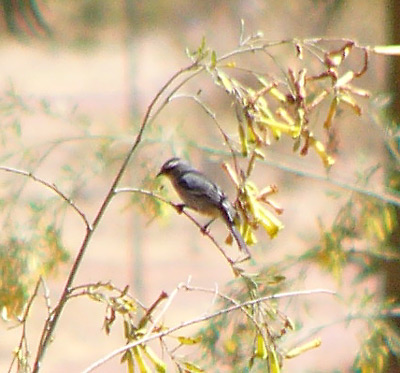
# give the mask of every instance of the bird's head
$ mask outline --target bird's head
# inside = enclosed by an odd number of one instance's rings
[[[192,168],[186,161],[181,159],[177,157],[174,157],[165,162],[157,175],[157,177],[163,175],[170,177],[177,177],[183,173],[187,171],[192,169]]]

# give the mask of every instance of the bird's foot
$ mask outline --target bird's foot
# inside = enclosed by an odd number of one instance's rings
[[[178,214],[182,214],[183,211],[186,206],[185,204],[174,204],[175,209],[177,210]]]
[[[209,233],[209,229],[208,229],[210,225],[215,219],[213,219],[211,220],[202,227],[201,230],[203,234],[207,234]]]

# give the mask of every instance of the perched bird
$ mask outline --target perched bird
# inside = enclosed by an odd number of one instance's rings
[[[215,219],[219,217],[223,219],[236,241],[241,251],[245,252],[249,257],[251,256],[247,246],[243,238],[235,225],[235,218],[238,214],[221,188],[211,181],[203,174],[195,169],[187,162],[179,158],[172,158],[165,162],[157,176],[164,175],[168,177],[176,191],[184,203],[185,206],[205,215],[212,217],[214,219],[205,226],[205,228]]]

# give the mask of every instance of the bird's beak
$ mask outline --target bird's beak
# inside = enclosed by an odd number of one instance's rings
[[[164,174],[162,170],[160,170],[156,176],[157,179],[158,177],[163,175]]]

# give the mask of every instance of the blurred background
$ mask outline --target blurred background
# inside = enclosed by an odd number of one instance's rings
[[[250,34],[262,31],[267,41],[321,37],[350,39],[369,46],[393,43],[393,17],[397,1],[327,0],[304,0],[300,2],[271,0],[225,1],[126,1],[114,2],[104,0],[70,1],[2,1],[0,79],[2,113],[2,165],[31,170],[69,194],[92,220],[138,130],[141,119],[152,99],[162,86],[177,71],[190,63],[184,49],[196,50],[204,37],[208,45],[220,55],[237,48],[243,19],[245,32]],[[254,251],[259,266],[297,256],[319,242],[321,226],[331,224],[341,203],[353,192],[349,185],[354,185],[364,171],[387,162],[384,131],[374,122],[374,114],[398,81],[390,72],[389,58],[373,57],[359,85],[377,95],[367,103],[363,117],[343,112],[337,124],[340,140],[335,164],[326,180],[326,171],[316,155],[301,158],[292,152],[290,143],[273,144],[258,175],[260,184],[277,184],[280,192],[274,197],[285,210],[280,218],[286,227],[273,241],[263,234]],[[108,280],[122,288],[129,283],[132,293],[146,305],[151,304],[163,290],[169,293],[181,282],[190,281],[194,285],[221,289],[233,276],[221,255],[189,221],[171,211],[168,217],[152,217],[133,206],[131,196],[120,194],[111,205],[84,259],[76,284]],[[121,186],[141,186],[145,178],[149,184],[166,158],[174,155],[189,156],[194,164],[224,186],[232,199],[233,188],[220,170],[219,158],[204,149],[221,147],[221,140],[211,120],[196,105],[178,100],[167,107],[148,131],[147,136]],[[342,322],[351,311],[337,298],[325,295],[313,295],[299,311],[296,300],[286,301],[281,308],[291,319],[301,318],[302,334],[322,337],[322,346],[291,361],[285,361],[284,372],[316,372],[349,371],[357,353],[362,332],[359,324]],[[65,309],[43,365],[43,372],[79,372],[91,363],[124,343],[119,330],[106,337],[102,328],[104,309],[83,299],[72,300]],[[63,220],[62,241],[71,258],[47,281],[53,305],[58,298],[85,231],[78,217],[66,210]],[[325,287],[339,292],[340,299],[353,290],[349,284],[354,275],[354,268],[346,268],[338,282],[319,268],[303,265],[301,269],[287,270],[286,278],[302,275],[291,291]],[[187,293],[177,296],[165,318],[165,323],[170,326],[211,310],[212,295]],[[14,347],[19,343],[20,329],[7,329],[11,325],[3,322],[0,341],[0,372],[8,369]],[[228,131],[236,129],[229,101],[212,91],[205,96],[216,108],[221,104],[217,115]],[[33,308],[33,322],[29,323],[28,336],[34,353],[44,319],[42,299]],[[367,189],[385,194],[385,170],[379,167]],[[364,286],[372,292],[385,292],[382,272]],[[103,372],[126,370],[117,358],[97,370]],[[24,226],[27,206],[13,211],[21,231]],[[44,193],[38,185],[28,185],[23,194],[33,198]],[[212,227],[221,243],[227,233],[221,223]],[[209,92],[207,83],[197,81],[188,85]],[[285,67],[289,57],[283,49],[278,59]],[[177,199],[167,182],[163,182],[173,200]],[[20,181],[14,174],[8,183]],[[39,220],[32,226],[46,223]]]

